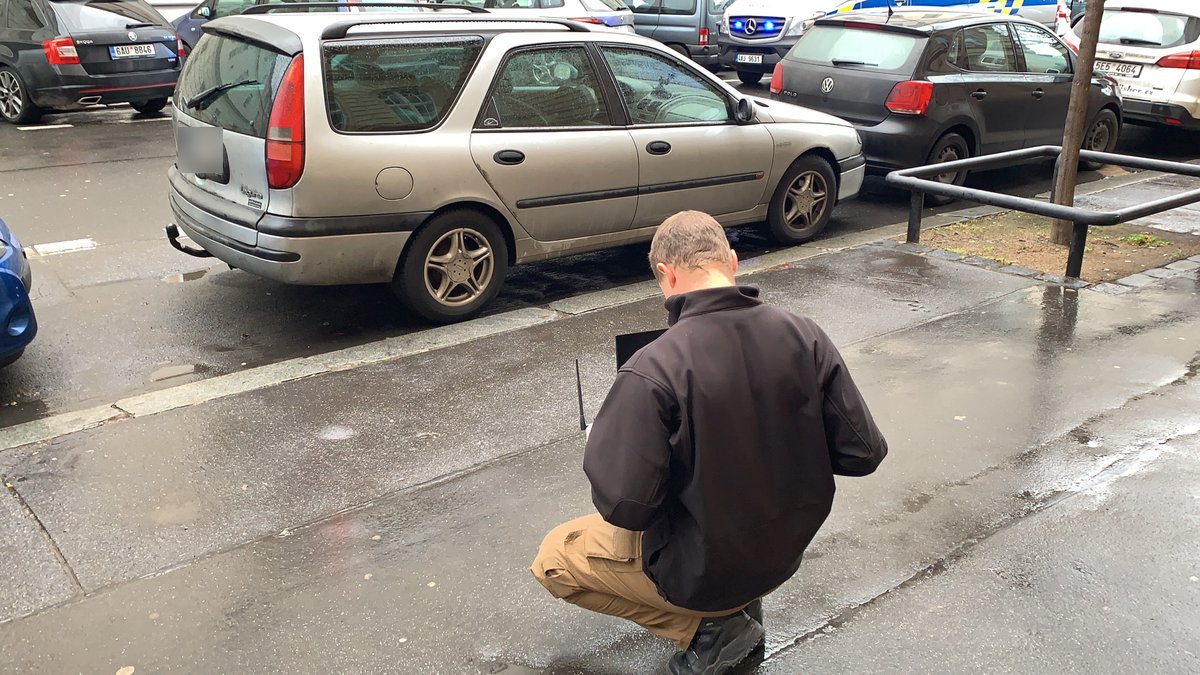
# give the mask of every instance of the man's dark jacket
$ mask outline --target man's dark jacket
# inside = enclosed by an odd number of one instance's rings
[[[835,490],[834,475],[863,476],[875,471],[888,449],[835,346],[813,321],[761,303],[756,288],[738,286],[701,290],[674,296],[667,301],[670,329],[623,365],[592,428],[583,463],[598,511],[611,525],[643,532],[643,567],[668,602],[697,611],[719,611],[738,607],[771,591],[796,573],[804,551],[829,513]]]

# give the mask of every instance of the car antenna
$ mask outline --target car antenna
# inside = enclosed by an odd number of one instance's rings
[[[587,425],[584,409],[584,404],[583,399],[579,360],[575,359],[575,367],[577,379],[577,391],[579,410],[580,429],[586,431]]]
[[[888,15],[888,19],[885,23],[891,19],[894,13],[894,9],[892,0],[887,0]]]

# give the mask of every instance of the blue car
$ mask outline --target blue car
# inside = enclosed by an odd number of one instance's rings
[[[31,271],[23,249],[4,222],[0,219],[0,316],[3,320],[3,329],[0,333],[0,366],[8,365],[20,357],[26,347],[34,338],[37,332],[37,325],[29,294],[31,287]]]

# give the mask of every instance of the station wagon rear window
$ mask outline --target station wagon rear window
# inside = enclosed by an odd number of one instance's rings
[[[176,105],[187,114],[205,123],[244,135],[265,138],[271,106],[278,83],[290,61],[289,57],[248,42],[213,33],[203,36],[190,56],[176,88]],[[218,86],[223,91],[211,93]]]
[[[895,72],[912,70],[925,42],[924,38],[902,33],[875,29],[871,30],[833,25],[817,25],[804,34],[789,53],[788,58],[814,63]]]
[[[482,51],[483,39],[475,36],[418,38],[400,40],[359,40],[327,43],[322,47],[330,124],[334,130],[342,132],[390,132],[426,130],[439,124],[448,112]]]
[[[68,32],[75,33],[108,29],[124,32],[133,24],[148,24],[156,26],[168,26],[162,16],[153,8],[141,0],[71,0],[50,2],[55,13]]]

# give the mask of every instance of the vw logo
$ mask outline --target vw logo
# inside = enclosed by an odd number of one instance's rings
[[[745,27],[744,32],[748,35],[752,35],[756,33],[758,28],[756,19],[750,18],[745,23]]]
[[[825,77],[821,83],[821,91],[826,94],[830,93],[834,89],[835,83],[833,77]]]
[[[131,41],[137,41],[138,37],[136,33],[134,32],[130,32],[126,35],[130,40]]]

